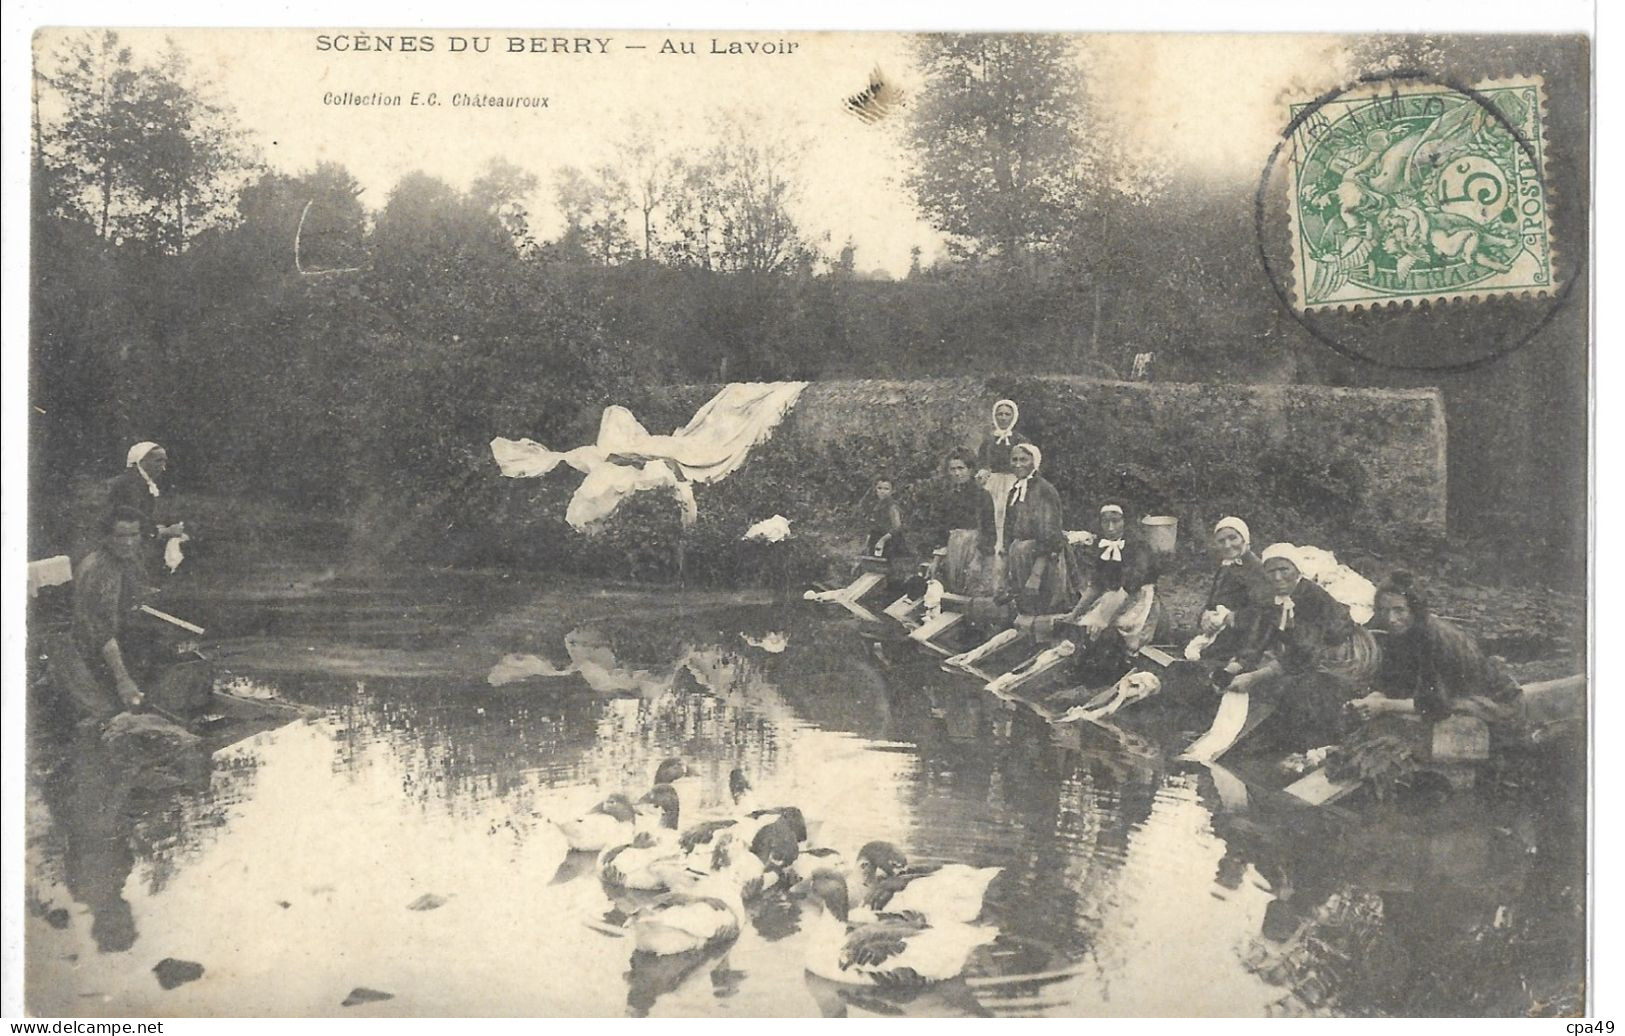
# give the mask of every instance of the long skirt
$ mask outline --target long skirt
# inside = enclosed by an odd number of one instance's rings
[[[1129,601],[1128,605],[1110,625],[1121,637],[1125,648],[1132,654],[1153,640],[1162,617],[1162,608],[1155,595],[1155,587],[1147,585],[1136,591],[1131,602],[1129,593],[1121,588],[1103,592],[1079,620],[1085,626],[1097,625]]]
[[[1052,556],[1042,552],[1037,541],[1021,540],[1008,545],[1005,567],[1005,588],[1016,594],[1017,612],[1027,615],[1040,615],[1068,611],[1071,604],[1069,569],[1065,552]],[[1036,587],[1029,590],[1027,583],[1041,562],[1044,569]]]
[[[1346,639],[1327,648],[1313,669],[1300,673],[1284,674],[1257,688],[1259,693],[1273,697],[1279,708],[1269,723],[1277,743],[1291,751],[1301,751],[1333,743],[1349,732],[1355,722],[1344,707],[1348,701],[1364,694],[1380,662],[1380,653],[1372,633],[1357,625]]]
[[[995,551],[1001,555],[1008,549],[1004,537],[1004,524],[1009,494],[1017,479],[1012,473],[991,472],[983,484],[983,488],[992,497],[996,538]]]
[[[981,553],[979,549],[979,532],[974,529],[954,529],[949,531],[943,576],[944,587],[950,592],[972,596],[991,596],[995,591],[995,555]]]

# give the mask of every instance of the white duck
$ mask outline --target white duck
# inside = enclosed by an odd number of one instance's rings
[[[724,876],[712,875],[679,891],[668,892],[635,912],[627,921],[636,948],[644,952],[664,956],[715,947],[737,937],[745,913],[739,891]]]
[[[857,857],[858,869],[862,882],[862,904],[851,912],[853,920],[866,920],[881,914],[912,914],[934,924],[970,924],[981,914],[987,889],[1003,869],[998,867],[979,868],[958,864],[909,866],[903,853],[889,842],[875,841],[862,846]]]
[[[952,923],[932,925],[917,917],[886,914],[869,923],[849,924],[848,886],[844,877],[835,871],[820,868],[795,888],[815,897],[823,907],[803,923],[808,935],[807,971],[821,978],[843,984],[895,986],[922,985],[951,980],[963,972],[973,951],[994,941],[999,934],[995,927]]]
[[[612,845],[628,843],[637,835],[639,812],[627,795],[618,793],[610,796],[582,815],[571,820],[553,822],[565,837],[572,851],[595,852]]]
[[[680,808],[677,794],[669,784],[659,784],[640,800],[638,806],[651,805],[660,810],[660,819],[656,827],[638,830],[631,841],[607,849],[600,857],[597,866],[599,878],[608,884],[631,890],[660,890],[669,888],[671,865],[682,858],[676,829]]]

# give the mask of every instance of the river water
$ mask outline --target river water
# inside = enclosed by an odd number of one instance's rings
[[[1283,805],[1271,760],[1244,758],[1217,772],[1172,760],[1209,718],[1146,702],[1115,731],[1055,729],[900,645],[866,640],[854,622],[811,604],[735,595],[555,587],[497,575],[431,575],[353,584],[266,571],[224,587],[194,589],[170,606],[210,625],[208,648],[237,692],[308,706],[302,718],[218,748],[198,766],[133,777],[89,742],[33,737],[27,823],[27,1003],[48,1015],[1120,1015],[1489,1014],[1578,1011],[1584,935],[1584,764],[1572,743],[1483,780],[1472,792],[1314,810]],[[805,973],[804,903],[781,893],[764,897],[732,946],[669,959],[638,956],[606,921],[617,905],[549,819],[574,817],[613,791],[645,792],[660,760],[675,754],[692,766],[684,808],[719,805],[732,767],[745,771],[760,802],[800,806],[819,843],[850,851],[870,839],[892,840],[914,860],[1000,866],[983,918],[1000,936],[972,956],[963,979],[909,995],[833,986]],[[167,958],[203,965],[201,978],[165,989],[152,969]]]

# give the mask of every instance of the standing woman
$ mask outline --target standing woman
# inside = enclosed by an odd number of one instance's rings
[[[1250,548],[1250,530],[1242,518],[1224,517],[1214,526],[1213,552],[1219,562],[1199,622],[1199,634],[1186,646],[1185,657],[1191,660],[1206,659],[1229,660],[1240,652],[1246,637],[1252,629],[1257,609],[1273,599],[1260,558]]]
[[[1012,454],[1015,447],[1030,442],[1026,437],[1015,431],[1015,426],[1019,419],[1019,408],[1013,400],[1001,399],[994,406],[992,412],[992,429],[984,437],[979,446],[977,478],[994,502],[993,525],[995,536],[994,551],[1002,556],[1008,545],[1008,539],[1004,536],[1006,507],[1009,494],[1017,478],[1012,463]]]
[[[1042,452],[1032,443],[1020,443],[1011,450],[1012,473],[1016,478],[1007,495],[1004,528],[1006,547],[1004,592],[1015,598],[1018,613],[1029,615],[1054,614],[1067,610],[1069,583],[1061,500],[1053,485],[1037,473],[1042,463]]]
[[[131,511],[141,516],[143,541],[142,562],[150,574],[156,574],[169,541],[185,536],[184,522],[162,525],[157,520],[157,503],[162,494],[157,480],[167,471],[167,453],[161,445],[147,440],[133,445],[127,454],[126,470],[111,482],[109,497],[109,509]]]
[[[978,459],[969,450],[962,447],[953,451],[946,460],[944,467],[947,482],[940,514],[945,526],[942,534],[946,549],[943,577],[944,587],[950,592],[975,596],[990,596],[994,590],[993,564],[996,533],[993,515],[994,504],[991,495],[973,479],[973,466]]]

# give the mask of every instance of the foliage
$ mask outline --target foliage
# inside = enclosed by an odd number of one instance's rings
[[[647,122],[633,122],[616,142],[616,160],[587,171],[570,165],[559,170],[556,198],[565,222],[564,234],[546,247],[546,254],[561,259],[613,265],[638,259],[672,265],[753,275],[793,273],[810,267],[816,255],[791,213],[801,189],[794,169],[802,146],[759,121],[737,116],[714,116],[711,125],[713,143],[697,156],[672,153]]]
[[[235,194],[252,163],[229,108],[211,98],[208,87],[172,43],[155,64],[140,65],[112,30],[98,34],[70,37],[60,53],[45,59],[39,81],[54,116],[47,124],[36,105],[36,161],[46,189],[42,202],[53,214],[86,221],[105,240],[127,238],[164,252],[179,252],[202,231],[233,221]]]
[[[914,109],[910,132],[917,160],[908,182],[923,212],[968,255],[996,254],[1011,260],[1027,249],[1048,244],[1070,220],[1080,196],[1086,191],[1088,109],[1074,43],[1064,36],[1011,34],[922,35],[916,45],[917,57],[930,85]]]

